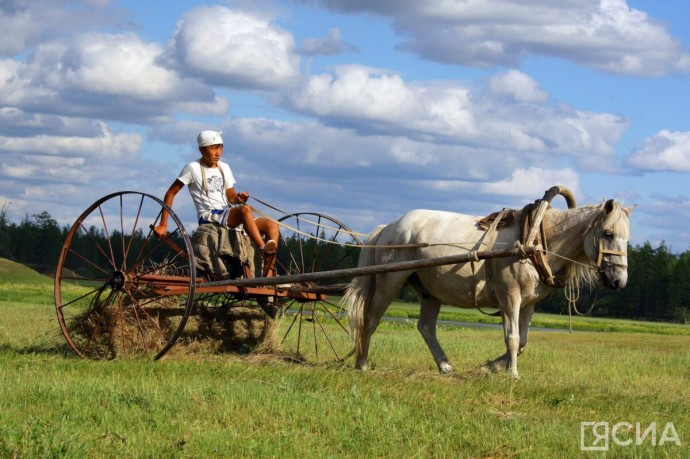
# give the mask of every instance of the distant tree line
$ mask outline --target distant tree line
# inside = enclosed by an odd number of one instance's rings
[[[593,303],[592,315],[599,316],[671,322],[687,322],[690,297],[690,251],[673,254],[663,242],[656,248],[647,242],[641,245],[628,247],[629,277],[627,287],[617,292],[602,288],[594,292],[582,292],[578,305],[579,310],[588,310]],[[5,206],[0,209],[0,256],[26,265],[42,273],[51,274],[54,270],[69,227],[60,227],[47,211],[23,218],[19,224],[8,221]],[[314,270],[324,270],[356,266],[357,256],[348,248],[330,244],[327,250],[330,261]],[[558,290],[537,307],[537,311],[564,314],[568,314],[568,304],[562,290]],[[400,295],[404,299],[416,302],[415,293],[406,288]],[[298,244],[298,240],[287,239],[285,245]]]

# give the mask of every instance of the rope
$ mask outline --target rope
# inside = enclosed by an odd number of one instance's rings
[[[349,247],[364,248],[423,248],[437,246],[450,246],[460,248],[467,248],[463,246],[474,246],[477,242],[457,242],[435,243],[424,243],[388,245],[360,244],[334,241],[322,238],[306,233],[283,222],[279,221],[253,206],[250,206],[255,213],[275,223],[284,228],[311,239],[326,243]],[[346,234],[366,237],[368,234],[351,231],[341,227],[336,228],[319,222],[315,222],[305,218],[300,217],[301,221]],[[259,198],[252,198],[261,204],[287,216],[293,215],[287,213],[258,199]],[[497,244],[510,245],[507,243],[494,243]]]
[[[301,235],[321,242],[349,247],[364,248],[413,248],[443,246],[448,246],[470,250],[467,246],[472,246],[476,245],[477,241],[459,242],[431,243],[401,244],[395,245],[357,244],[334,241],[325,239],[306,233],[283,222],[277,220],[253,206],[251,206],[253,211],[262,217],[270,220],[282,227]],[[341,228],[337,228],[326,225],[303,218],[299,219],[305,222],[309,223],[329,229],[347,234],[366,237],[368,234],[351,231]],[[545,254],[549,254],[567,261],[587,268],[589,265],[558,254],[542,247],[538,250]],[[523,257],[527,256],[521,243],[517,241],[514,243],[492,242],[491,247],[498,245],[515,245],[520,251]],[[287,216],[292,215],[255,197],[251,197],[257,202],[269,208]]]
[[[321,238],[301,231],[283,222],[277,220],[253,206],[252,210],[264,218],[268,219],[285,228],[296,233],[315,240],[326,243],[361,248],[413,248],[443,246],[448,246],[472,250],[464,246],[472,246],[476,245],[477,241],[459,242],[429,243],[401,244],[395,245],[357,244],[334,241]],[[324,228],[345,233],[347,234],[366,237],[368,234],[351,231],[341,228],[336,228],[306,219],[299,218],[305,222],[320,226]],[[589,267],[589,265],[561,255],[546,249],[542,248],[537,249],[543,253],[552,255],[572,263],[580,265],[584,267]],[[523,257],[527,256],[521,243],[517,241],[514,243],[492,242],[491,247],[498,245],[514,245],[519,249]],[[255,197],[251,197],[257,202],[275,211],[282,213],[287,216],[292,214],[287,213]]]
[[[342,228],[337,228],[328,226],[323,224],[319,222],[315,222],[308,220],[310,219],[302,218],[300,219],[304,221],[315,225],[319,225],[325,228],[341,232],[355,236],[363,237],[367,237],[368,234],[356,232]],[[288,213],[265,202],[257,198],[252,196],[252,198],[259,203],[286,216],[295,215],[292,213]],[[288,226],[259,211],[259,210],[254,207],[251,208],[257,211],[262,217],[267,218],[282,226],[286,227],[292,230],[295,230]]]
[[[577,306],[577,302],[580,297],[580,293],[579,288],[574,287],[570,282],[564,287],[564,295],[568,304],[569,328],[569,332],[572,333],[572,310],[579,316],[587,316],[591,314],[596,303],[596,298],[598,291],[595,293],[595,297],[590,306],[588,310],[584,313],[580,312]]]

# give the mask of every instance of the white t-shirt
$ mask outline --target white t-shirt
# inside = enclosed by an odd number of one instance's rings
[[[235,180],[231,170],[228,164],[221,161],[218,162],[218,167],[214,168],[209,168],[202,165],[198,160],[189,163],[182,170],[177,178],[184,184],[188,186],[191,196],[196,208],[198,218],[205,219],[214,210],[220,210],[228,207],[225,190],[234,187]],[[206,187],[203,186],[202,173],[202,167],[206,181]],[[222,175],[220,170],[222,167]]]

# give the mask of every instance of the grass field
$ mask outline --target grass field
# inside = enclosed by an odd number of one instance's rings
[[[640,332],[590,332],[532,331],[529,348],[519,360],[521,380],[480,371],[481,363],[504,352],[500,329],[441,327],[438,334],[457,372],[452,376],[440,376],[425,345],[412,324],[384,323],[374,336],[371,355],[372,372],[356,372],[351,363],[324,365],[293,364],[270,354],[245,355],[197,353],[171,355],[158,362],[132,358],[101,362],[79,360],[66,350],[55,319],[50,280],[27,271],[28,278],[0,262],[0,457],[401,457],[546,458],[559,457],[690,457],[690,335],[684,327],[611,321],[611,328],[637,325]],[[581,451],[581,423],[618,424],[615,437],[608,431],[609,452]],[[414,309],[400,304],[398,315],[413,315]],[[584,447],[597,439],[585,428]],[[637,446],[635,427],[648,435]]]

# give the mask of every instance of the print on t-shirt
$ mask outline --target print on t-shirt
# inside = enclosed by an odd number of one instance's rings
[[[219,175],[211,175],[206,178],[208,190],[209,193],[218,192],[223,192],[223,178]]]

